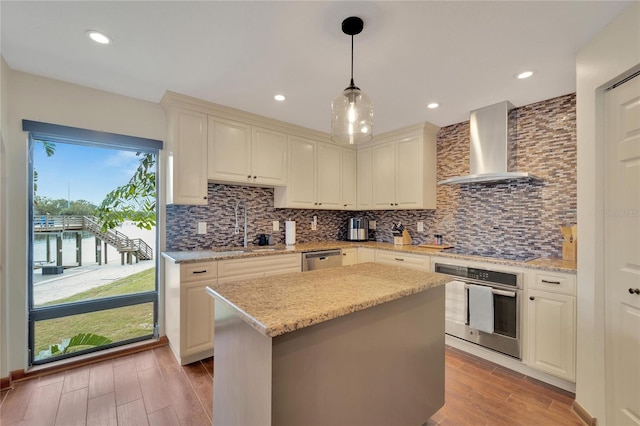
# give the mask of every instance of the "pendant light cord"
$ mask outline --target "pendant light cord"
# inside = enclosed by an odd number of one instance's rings
[[[353,72],[354,54],[354,37],[355,36],[351,35],[351,43],[352,41],[351,50],[351,85],[352,87],[355,86],[353,76]]]

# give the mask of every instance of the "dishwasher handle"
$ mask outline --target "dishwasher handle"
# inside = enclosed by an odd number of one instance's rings
[[[334,256],[340,256],[341,254],[341,250],[334,250],[332,251],[311,252],[305,253],[303,255],[305,259],[318,258],[321,260],[325,260],[327,257]]]

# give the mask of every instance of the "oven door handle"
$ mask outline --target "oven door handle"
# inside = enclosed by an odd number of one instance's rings
[[[492,294],[498,295],[515,298],[516,296],[516,292],[506,291],[493,288],[492,289]],[[469,289],[468,285],[465,285],[465,289]]]
[[[492,289],[492,293],[496,295],[498,295],[510,297],[514,298],[516,297],[516,293],[514,292]]]

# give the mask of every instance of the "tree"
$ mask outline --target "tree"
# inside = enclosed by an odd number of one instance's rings
[[[50,157],[54,155],[55,151],[55,145],[54,143],[42,140],[35,140],[36,143],[40,143],[44,149],[47,156],[48,157]],[[33,174],[33,185],[34,197],[38,189],[37,188],[38,176],[38,172],[34,169]]]
[[[139,152],[135,154],[141,157],[140,162],[134,174],[127,184],[121,186],[108,193],[95,213],[104,230],[111,229],[121,225],[126,220],[132,220],[138,228],[150,229],[156,225],[156,191],[155,154]]]

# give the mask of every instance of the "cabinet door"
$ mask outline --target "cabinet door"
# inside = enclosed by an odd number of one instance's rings
[[[356,151],[348,148],[342,148],[342,208],[348,210],[355,210],[357,201],[356,190],[356,174],[357,166]]]
[[[395,209],[395,196],[396,180],[395,171],[396,167],[395,154],[395,144],[392,142],[373,147],[372,160],[373,169],[372,171],[373,197],[373,209]]]
[[[373,209],[372,194],[372,181],[373,177],[372,172],[372,148],[364,148],[357,151],[357,164],[356,168],[357,180],[357,209],[362,210]]]
[[[289,157],[287,197],[287,207],[311,208],[315,208],[315,178],[316,174],[315,165],[315,160],[316,142],[296,137],[290,137],[289,142]]]
[[[396,141],[396,177],[395,208],[421,208],[423,204],[423,189],[424,185],[423,176],[423,160],[422,143],[421,138],[416,137]]]
[[[535,290],[528,290],[528,321],[529,365],[535,368],[548,373],[575,382],[575,297]]]
[[[342,148],[338,146],[322,143],[317,143],[316,168],[316,200],[318,208],[327,209],[341,209],[342,190],[342,166],[341,162],[342,152]]]
[[[287,169],[287,138],[285,134],[278,132],[260,128],[253,128],[252,137],[251,166],[252,180],[256,183],[275,186],[282,185],[286,185]]]
[[[172,137],[171,145],[172,149],[169,153],[167,204],[207,205],[207,115],[199,113],[175,108],[171,115]]]
[[[375,254],[376,250],[371,248],[359,247],[357,257],[358,263],[376,262],[375,261]]]
[[[214,299],[207,294],[205,288],[209,284],[215,283],[215,281],[200,282],[185,284],[182,285],[181,304],[181,311],[182,315],[181,322],[183,345],[181,357],[183,358],[190,355],[211,349],[213,349],[214,329]]]
[[[235,182],[242,183],[251,181],[250,159],[251,139],[251,130],[250,126],[240,123],[221,119],[210,116],[208,122],[209,126],[208,135],[209,156],[208,157],[209,179],[227,182]]]
[[[342,251],[342,266],[347,266],[354,265],[358,263],[358,249],[356,248],[343,248]]]

